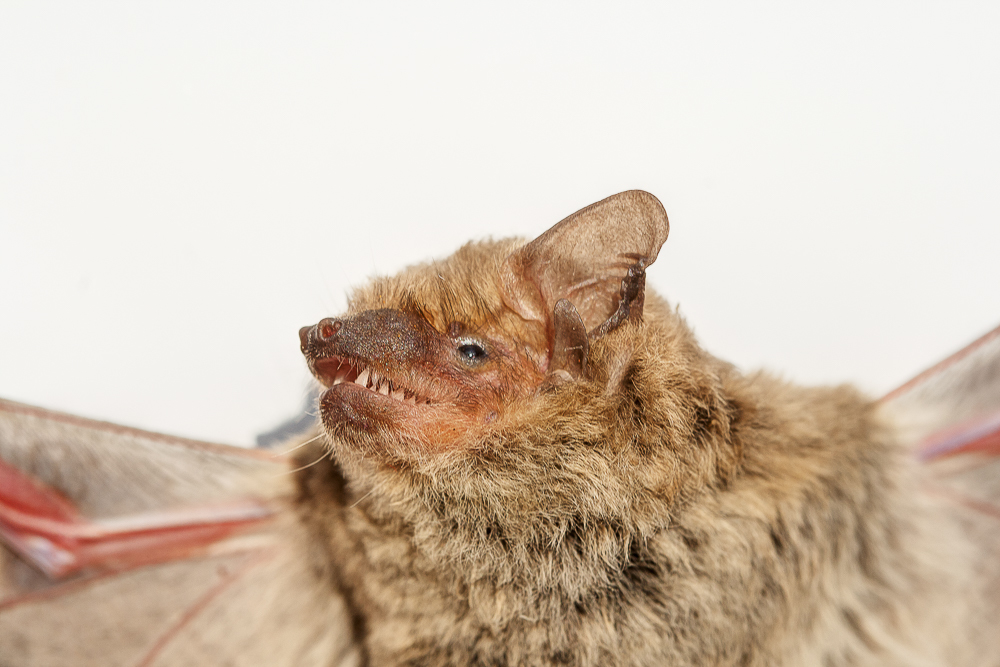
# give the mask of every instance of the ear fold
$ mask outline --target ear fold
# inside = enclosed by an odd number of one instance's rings
[[[565,358],[576,359],[575,353],[567,357],[555,348],[558,340],[580,341],[576,330],[581,325],[593,337],[605,334],[626,320],[641,317],[645,267],[654,261],[668,234],[669,223],[662,205],[654,196],[642,191],[628,191],[610,197],[576,212],[509,256],[502,267],[501,278],[506,303],[524,319],[542,324],[547,331],[552,362]],[[574,361],[566,370],[575,377],[585,369]],[[553,312],[561,300],[569,301],[557,314]]]
[[[560,299],[553,309],[552,323],[554,332],[547,375],[544,381],[544,386],[554,386],[586,376],[587,372],[587,360],[589,353],[589,337],[583,321],[573,304],[566,299]]]

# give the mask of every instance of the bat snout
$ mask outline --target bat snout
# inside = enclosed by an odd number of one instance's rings
[[[304,354],[308,354],[311,347],[325,344],[335,337],[344,324],[341,320],[332,318],[325,318],[315,325],[303,327],[299,330],[300,348]]]

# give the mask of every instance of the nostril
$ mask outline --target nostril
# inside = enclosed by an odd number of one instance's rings
[[[332,338],[338,332],[342,325],[341,321],[328,318],[324,318],[317,326],[320,337],[325,340]]]

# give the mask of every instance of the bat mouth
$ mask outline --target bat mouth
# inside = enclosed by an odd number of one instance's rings
[[[431,405],[435,402],[426,395],[404,384],[399,380],[375,369],[374,365],[360,360],[347,357],[330,356],[316,361],[313,365],[313,373],[320,383],[331,390],[340,385],[347,385],[365,390],[369,393],[412,406]]]

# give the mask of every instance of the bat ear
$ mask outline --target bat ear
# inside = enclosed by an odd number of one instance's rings
[[[543,383],[543,387],[555,386],[587,376],[587,359],[589,355],[589,340],[587,331],[579,313],[573,304],[568,299],[560,299],[555,305],[552,318],[553,330],[553,338],[547,375]]]
[[[641,318],[644,288],[644,271],[655,259],[669,232],[668,218],[661,203],[651,194],[636,190],[617,194],[574,213],[510,255],[502,265],[501,276],[505,302],[523,318],[542,324],[546,329],[550,346],[550,376],[554,370],[564,370],[575,377],[586,368],[572,360],[569,368],[558,369],[551,366],[564,359],[576,360],[576,353],[562,354],[567,340],[575,350],[581,338],[579,330],[590,332],[582,340],[604,335],[626,320]]]

